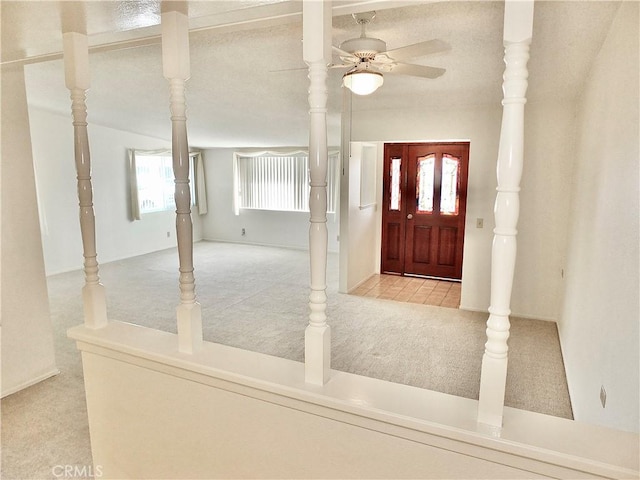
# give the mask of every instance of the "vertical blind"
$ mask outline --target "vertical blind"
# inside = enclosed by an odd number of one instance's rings
[[[258,154],[250,154],[234,153],[235,214],[239,214],[240,209],[254,209],[288,211],[309,211],[309,204],[310,186],[308,153],[304,152],[291,152],[287,154],[278,154],[270,152],[265,152]],[[329,156],[327,176],[327,211],[332,213],[336,211],[338,178],[339,154],[332,152]]]

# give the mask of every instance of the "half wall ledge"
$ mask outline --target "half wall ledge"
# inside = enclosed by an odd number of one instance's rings
[[[178,352],[178,335],[112,320],[106,327],[95,330],[80,326],[68,330],[82,354],[94,465],[101,465],[104,478],[212,478],[217,477],[288,478],[531,478],[539,475],[557,478],[639,478],[639,435],[507,407],[500,438],[483,433],[476,423],[478,401],[333,370],[325,386],[307,385],[303,363],[204,341],[202,350],[192,355]]]

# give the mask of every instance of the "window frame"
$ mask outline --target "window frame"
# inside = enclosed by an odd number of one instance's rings
[[[131,149],[130,152],[132,216],[134,220],[139,220],[144,215],[159,213],[164,212],[176,211],[175,198],[175,175],[173,171],[173,156],[171,150],[137,150]],[[144,198],[140,195],[141,191],[139,179],[141,165],[138,165],[142,159],[146,160],[153,157],[161,159],[164,164],[164,169],[170,168],[170,176],[165,175],[158,178],[166,185],[170,179],[171,189],[164,190],[163,195],[164,203],[162,207],[149,209],[143,207]],[[197,205],[196,158],[202,154],[198,151],[191,151],[189,154],[189,171],[188,175],[190,195],[191,199],[190,204],[192,207]],[[169,193],[171,199],[170,203],[165,202]]]
[[[235,215],[239,215],[241,210],[258,210],[288,212],[309,212],[309,194],[310,186],[309,157],[308,152],[304,150],[283,152],[266,151],[254,152],[233,152],[233,210]],[[263,163],[256,163],[254,173],[260,181],[269,180],[280,184],[284,181],[299,180],[300,173],[279,163],[280,172],[264,170],[273,158],[300,158],[304,163],[305,182],[292,184],[295,190],[302,188],[305,194],[301,196],[293,192],[265,192],[263,188],[251,189],[262,198],[252,197],[252,205],[247,205],[246,199],[249,194],[242,191],[242,185],[247,185],[247,180],[240,177],[249,170],[240,162],[262,159]],[[339,207],[340,151],[329,151],[328,155],[327,180],[327,214],[336,214]],[[283,208],[282,203],[290,200],[294,199],[288,208]],[[301,200],[305,208],[295,207]],[[272,203],[280,203],[279,207],[275,207]]]

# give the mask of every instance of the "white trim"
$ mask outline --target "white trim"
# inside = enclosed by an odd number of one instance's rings
[[[3,398],[7,396],[22,390],[61,373],[58,368],[54,368],[48,371],[47,372],[29,380],[18,385],[2,391],[1,398]]]
[[[378,206],[376,201],[377,189],[377,145],[370,143],[363,143],[361,148],[360,169],[359,208],[361,210]],[[374,155],[372,156],[364,152],[370,152]]]

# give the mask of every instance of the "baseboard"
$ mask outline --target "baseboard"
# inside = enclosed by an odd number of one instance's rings
[[[561,335],[559,322],[556,324],[558,339],[562,360],[563,368],[565,375],[569,396],[569,400],[571,408],[572,414],[573,419],[576,420],[575,415],[574,400],[573,389],[573,385],[572,378],[570,378],[570,373],[567,369],[565,361],[565,353],[563,341],[563,336]]]
[[[193,242],[195,244],[201,241],[236,244],[240,244],[278,248],[282,248],[301,251],[309,251],[308,248],[287,245],[271,244],[251,242],[247,242],[207,238],[204,237]],[[101,262],[100,265],[111,263],[157,252],[177,248],[177,246],[175,245],[155,250],[143,252],[110,258]],[[51,272],[46,272],[46,277],[67,273],[74,271],[82,270],[83,265],[79,264],[76,268],[56,270]],[[327,252],[333,254],[339,253],[338,250],[328,249]]]
[[[484,313],[488,315],[488,311],[485,309],[481,309],[469,307],[465,306],[461,304],[459,307],[460,310],[470,311],[471,312],[475,312]]]
[[[256,242],[252,242],[232,240],[212,238],[203,238],[203,241],[213,242],[218,243],[235,244],[257,246],[279,248],[283,248],[291,250],[302,251],[308,251],[308,249],[300,246],[296,246],[276,244],[271,244]]]
[[[538,320],[550,322],[557,323],[557,319],[552,318],[519,313],[515,312],[511,312],[509,317],[520,318],[530,320]],[[489,315],[488,309],[481,309],[470,307],[465,306],[461,304],[458,308],[461,310],[484,313]]]
[[[276,244],[272,244],[256,242],[251,242],[232,240],[209,238],[202,238],[202,241],[205,241],[221,243],[238,244],[256,246],[270,247],[277,248],[281,248],[300,251],[309,251],[308,247],[295,246],[289,245]],[[339,253],[338,250],[328,249],[327,252],[330,253],[335,254]]]
[[[374,272],[375,273],[371,273],[370,275],[359,282],[354,286],[349,289],[348,289],[347,293],[350,294],[358,288],[367,281],[373,276],[377,274]]]
[[[135,253],[131,253],[123,255],[120,255],[106,259],[101,260],[99,265],[105,265],[111,263],[129,259],[162,251],[166,250],[177,249],[177,243],[173,245],[161,248],[154,250],[146,251]],[[75,268],[70,269],[66,268],[50,272],[46,272],[46,277],[52,276],[60,274],[67,273],[75,271],[82,270],[83,268],[82,262]],[[199,242],[205,240],[203,237],[199,239],[194,239],[193,241],[194,245]]]
[[[22,383],[7,390],[2,390],[1,398],[5,397],[12,394],[36,384],[47,379],[57,375],[60,373],[59,369],[55,368],[45,373],[40,375],[34,378]]]
[[[165,247],[155,250],[133,253],[111,257],[106,259],[100,259],[99,266],[105,265],[111,263],[129,259],[141,256],[172,249],[176,249],[178,245],[174,245]],[[64,268],[59,270],[55,270],[50,272],[46,272],[46,277],[77,271],[84,269],[82,262],[74,268]],[[198,242],[195,240],[194,244]]]

